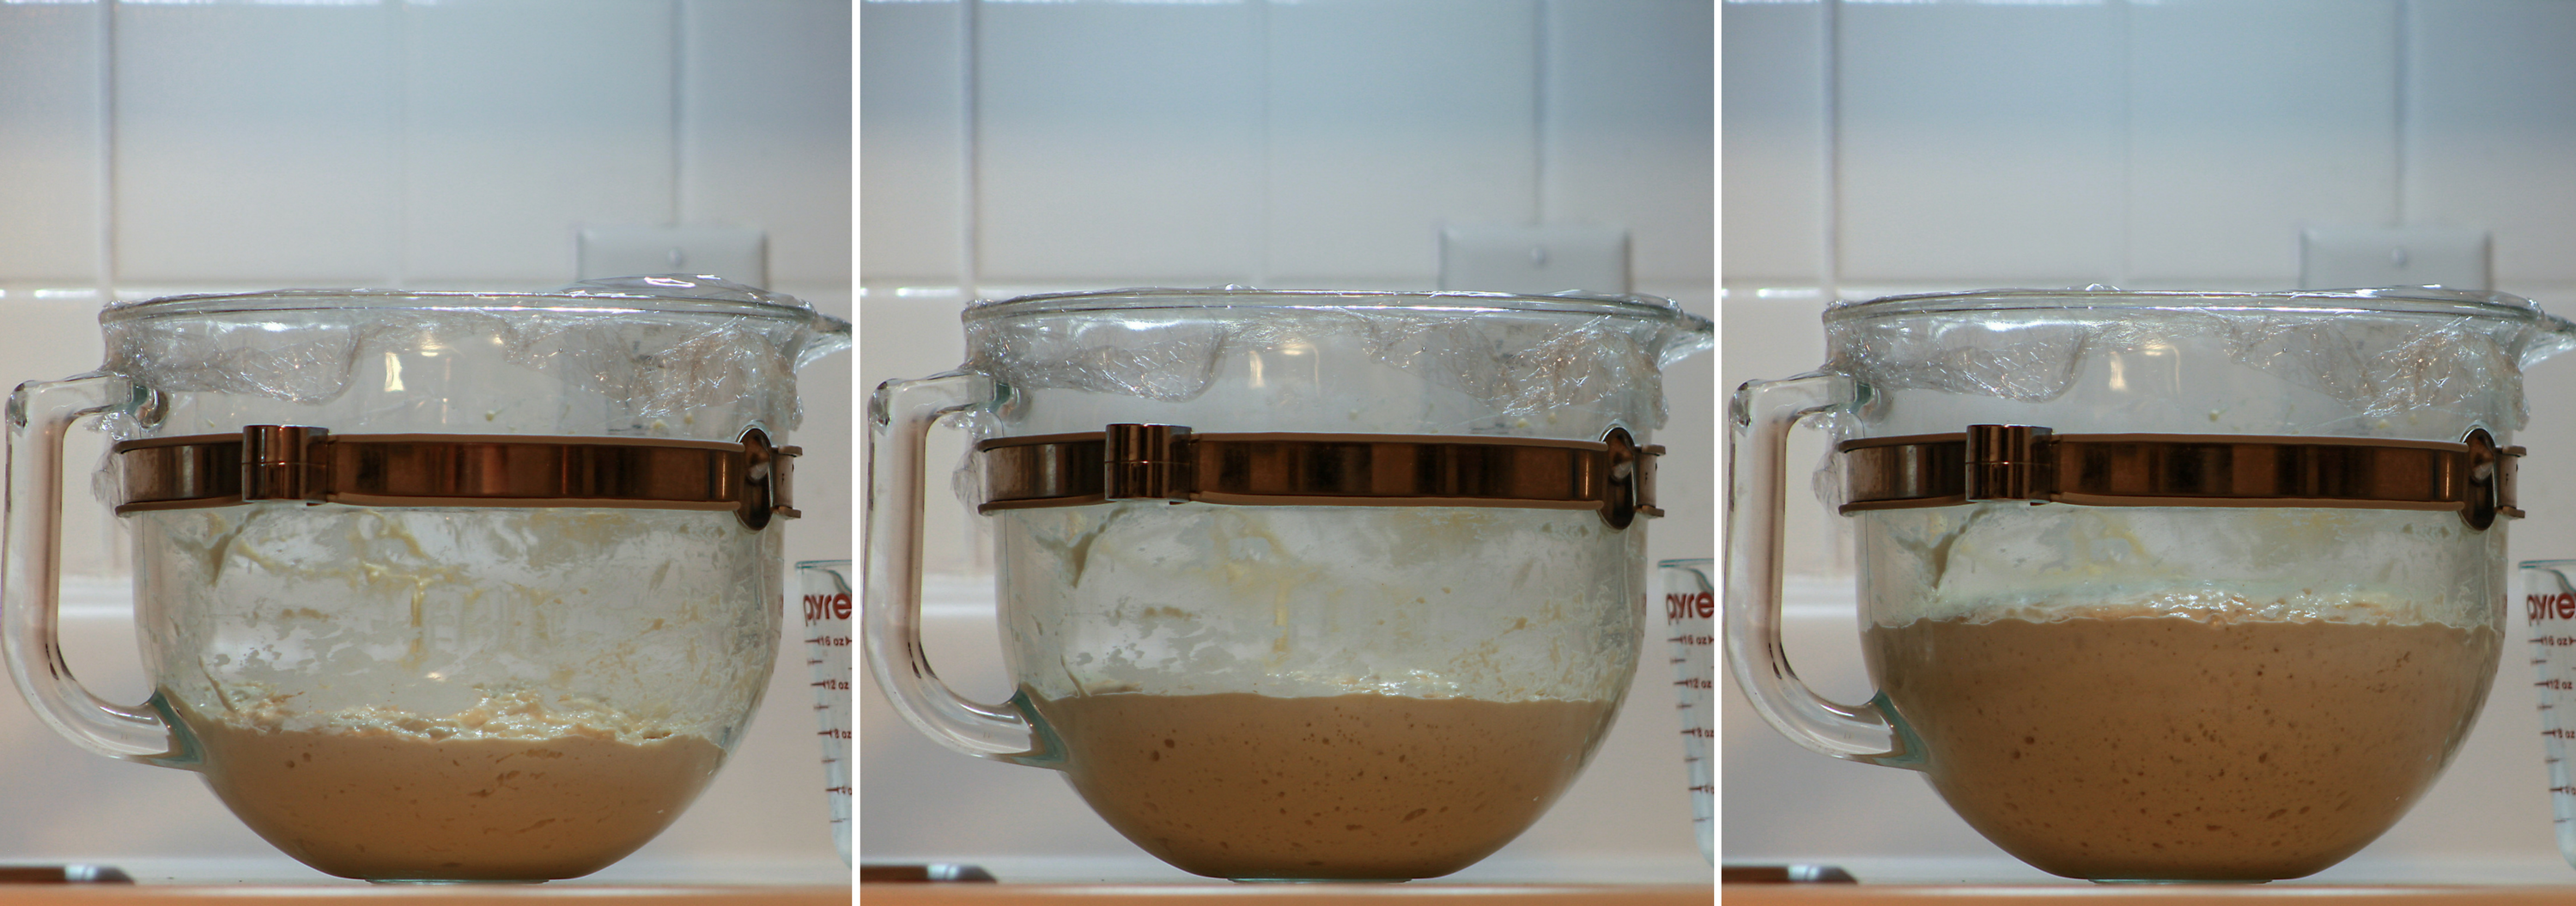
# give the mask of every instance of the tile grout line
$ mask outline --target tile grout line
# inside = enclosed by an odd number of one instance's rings
[[[2392,190],[2394,197],[2392,208],[2396,225],[2403,226],[2409,223],[2408,197],[2408,142],[2411,108],[2409,101],[2409,83],[2412,73],[2409,60],[2412,44],[2413,3],[2409,0],[2396,0],[2394,31],[2392,139]]]
[[[958,293],[961,306],[975,301],[979,281],[979,216],[980,206],[978,170],[978,60],[980,52],[980,0],[965,0],[960,6],[959,36],[961,89],[959,97],[961,138],[959,152],[961,159],[959,186],[960,193]]]
[[[100,139],[96,176],[99,193],[97,234],[96,291],[102,305],[114,302],[116,281],[117,177],[118,164],[116,118],[116,20],[119,8],[116,0],[101,4],[97,33],[99,58],[98,81],[100,96],[98,131]]]
[[[1270,3],[1253,4],[1256,38],[1258,44],[1256,89],[1256,138],[1258,169],[1254,226],[1255,255],[1253,273],[1249,278],[1250,285],[1263,288],[1272,286],[1272,222],[1275,215],[1272,199],[1275,158],[1272,97],[1276,72],[1272,63],[1273,35],[1269,13]]]
[[[1726,50],[1721,34],[1724,12],[1722,3],[1711,15],[1709,40],[1711,54],[1709,78],[1710,116],[1706,141],[1711,163],[1708,189],[1709,235],[1707,251],[1709,270],[1704,283],[1713,324],[1723,330],[1722,311],[1727,294],[1725,278],[1726,270],[1725,216],[1723,202],[1726,169],[1724,149],[1725,95],[1722,84]],[[1720,361],[1722,342],[1712,346],[1712,363]],[[1724,389],[1721,384],[1719,400],[1725,400]]]
[[[1549,167],[1548,118],[1550,110],[1547,100],[1551,33],[1548,27],[1551,0],[1537,0],[1533,10],[1531,131],[1529,136],[1532,154],[1532,226],[1549,223],[1547,180]]]
[[[686,119],[691,112],[687,101],[689,0],[671,0],[668,10],[670,17],[669,48],[670,79],[669,118],[670,166],[669,223],[674,226],[685,224],[690,213],[687,194],[687,171],[692,162],[686,146]]]
[[[2137,73],[2133,14],[2134,0],[2121,0],[2116,9],[2114,28],[2117,46],[2113,65],[2117,74],[2120,159],[2119,177],[2119,214],[2116,237],[2117,253],[2112,285],[2125,288],[2133,282],[2137,179],[2135,142],[2137,138],[2135,101]]]
[[[1818,165],[1822,171],[1820,216],[1818,294],[1823,305],[1830,305],[1838,299],[1840,280],[1840,244],[1841,164],[1839,96],[1840,88],[1840,16],[1842,0],[1827,0],[1821,6],[1820,122],[1822,153]]]
[[[395,61],[391,89],[394,110],[393,145],[390,156],[393,172],[391,228],[395,245],[393,285],[402,288],[413,288],[417,272],[414,259],[415,249],[410,232],[411,170],[412,155],[415,142],[411,141],[414,116],[411,85],[412,63],[411,47],[413,4],[408,0],[394,4],[391,49]]]

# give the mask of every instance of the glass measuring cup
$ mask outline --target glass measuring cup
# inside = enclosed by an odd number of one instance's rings
[[[907,722],[944,745],[980,757],[1061,771],[1094,811],[1141,848],[1192,873],[1252,880],[1397,880],[1451,873],[1497,850],[1539,817],[1586,763],[1632,680],[1647,618],[1643,530],[1653,506],[1650,432],[1663,424],[1660,368],[1709,345],[1710,325],[1657,299],[1452,293],[1266,292],[1228,289],[1074,293],[977,304],[964,315],[971,358],[955,372],[882,386],[871,403],[871,493],[865,641],[872,675]],[[916,623],[922,437],[935,421],[954,414],[978,434],[967,501],[992,520],[1011,700],[991,704],[961,699],[927,669]]]
[[[833,837],[845,864],[852,859],[852,677],[851,619],[853,606],[850,560],[802,561],[796,564],[804,623],[806,660],[817,700],[816,708],[825,769],[825,794]]]
[[[2576,580],[2576,559],[2527,560],[2520,564],[2521,591],[2538,696],[2541,730],[2556,837],[2563,858],[2576,866],[2576,771],[2570,768],[2571,740],[2576,740],[2576,686]]]
[[[1714,558],[1667,559],[1658,562],[1662,603],[1672,663],[1675,669],[1689,795],[1693,808],[1695,830],[1704,857],[1714,862],[1714,789],[1712,744],[1716,734],[1715,674],[1714,669],[1716,594]]]

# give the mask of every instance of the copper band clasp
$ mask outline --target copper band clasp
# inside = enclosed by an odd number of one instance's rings
[[[1291,433],[1199,433],[1178,425],[1112,424],[1102,432],[999,438],[980,443],[987,496],[978,511],[1086,505],[1114,500],[1148,499],[1233,505],[1462,506],[1597,510],[1613,528],[1624,528],[1639,515],[1662,516],[1654,504],[1653,463],[1663,447],[1638,445],[1624,428],[1613,428],[1599,441],[1422,435]]]
[[[1840,443],[1848,496],[1841,512],[1944,506],[1994,500],[2109,506],[2309,507],[2457,511],[2471,528],[2485,530],[2499,516],[2520,518],[2516,503],[2516,462],[2524,447],[2499,447],[2485,428],[2472,429],[2460,442],[2290,436],[2124,434],[2058,434],[2043,426],[1971,425],[1961,434],[1858,439]]]
[[[736,443],[655,438],[586,438],[434,434],[339,435],[314,426],[253,425],[240,432],[121,441],[112,448],[123,490],[116,513],[228,506],[253,501],[287,500],[383,507],[594,507],[732,511],[747,528],[762,529],[775,518],[801,516],[790,502],[792,463],[800,448],[774,446],[761,428],[748,429]]]

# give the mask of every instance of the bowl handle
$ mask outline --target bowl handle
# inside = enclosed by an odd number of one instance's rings
[[[1920,768],[1922,754],[1882,694],[1857,707],[1824,699],[1799,679],[1790,665],[1781,634],[1782,517],[1785,495],[1785,449],[1790,428],[1808,415],[1857,406],[1869,389],[1843,374],[1811,373],[1776,381],[1749,381],[1738,390],[1729,407],[1729,435],[1724,632],[1730,670],[1741,692],[1765,721],[1792,741],[1811,750],[1847,760],[1898,767]]]
[[[992,405],[1000,388],[987,376],[964,372],[950,372],[916,380],[891,380],[879,386],[869,402],[868,470],[865,515],[865,564],[862,609],[864,645],[870,675],[899,714],[916,729],[946,747],[975,756],[1014,763],[1039,764],[1048,759],[1025,717],[1010,703],[987,705],[961,697],[934,674],[924,649],[919,626],[922,568],[921,534],[925,480],[924,446],[929,429],[945,415]]]
[[[174,750],[170,727],[152,704],[123,706],[101,699],[78,682],[62,654],[59,621],[63,438],[74,421],[110,411],[148,409],[152,392],[119,375],[94,372],[53,382],[31,382],[18,386],[7,402],[8,483],[5,516],[5,553],[0,555],[0,642],[12,680],[48,726],[80,747],[111,758],[176,766],[189,755]]]

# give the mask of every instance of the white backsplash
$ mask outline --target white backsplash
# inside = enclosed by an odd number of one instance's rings
[[[2576,36],[2576,9],[2543,0],[2099,0],[2069,3],[1732,2],[1724,4],[1724,280],[1733,298],[1758,287],[1907,287],[2110,284],[2133,288],[2292,288],[2298,279],[2298,230],[2306,224],[2443,224],[2493,230],[2496,288],[2549,301],[2576,281],[2576,156],[2560,153],[2576,130],[2576,61],[2549,50]]]
[[[862,3],[862,266],[870,294],[906,287],[1248,284],[1270,287],[1430,288],[1437,278],[1437,230],[1444,221],[1588,222],[1627,228],[1636,243],[1632,270],[1642,291],[1684,296],[1708,293],[1713,179],[1713,10],[1696,0],[1323,0],[1319,2],[1147,3]]]

